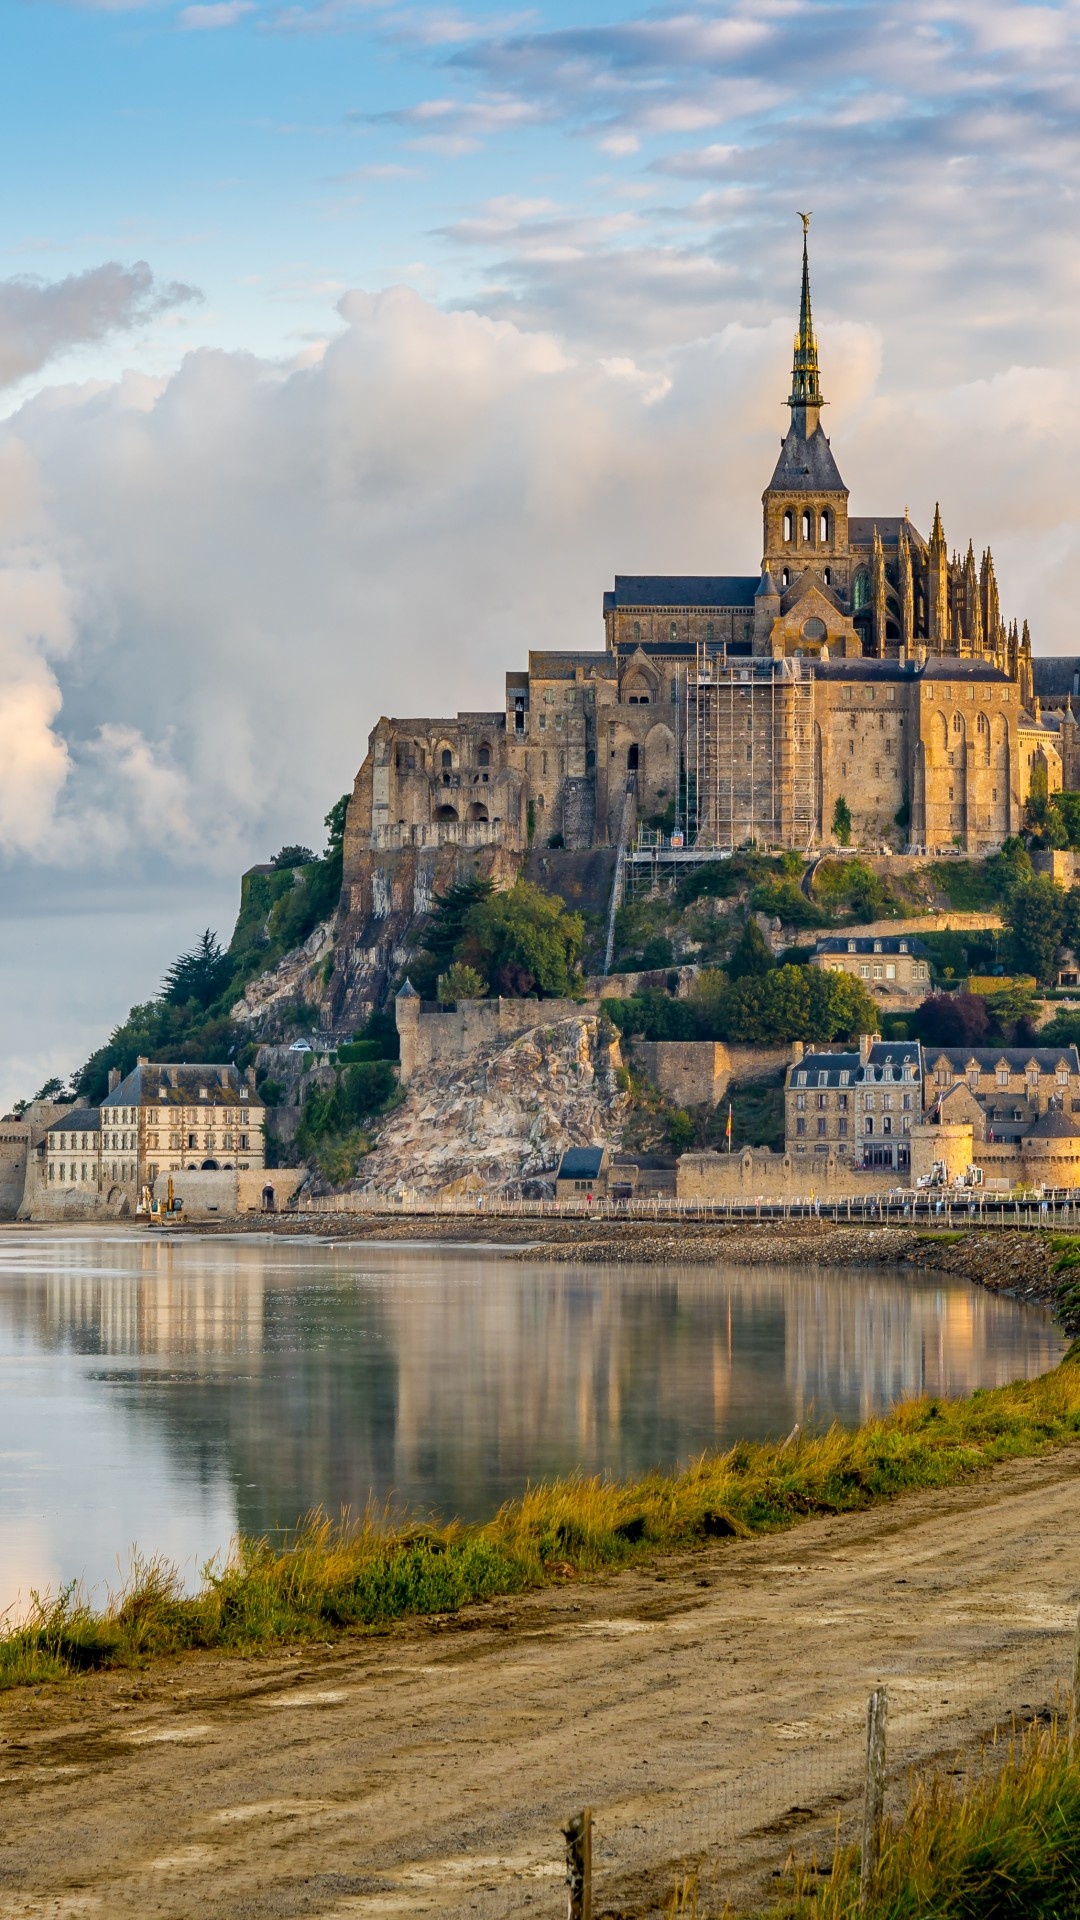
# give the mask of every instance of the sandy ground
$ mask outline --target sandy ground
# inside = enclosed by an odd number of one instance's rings
[[[860,1517],[811,1522],[775,1539],[722,1543],[654,1565],[370,1637],[243,1661],[207,1656],[0,1698],[0,1915],[25,1920],[154,1915],[189,1917],[563,1914],[560,1825],[586,1800],[596,1809],[599,1916],[656,1914],[679,1861],[704,1851],[706,1882],[739,1893],[763,1882],[793,1839],[802,1847],[854,1806],[866,1692],[881,1678],[890,1685],[890,1752],[899,1765],[962,1749],[1011,1709],[1040,1710],[1065,1675],[1080,1580],[1079,1447],[1001,1468],[966,1488],[909,1497]]]

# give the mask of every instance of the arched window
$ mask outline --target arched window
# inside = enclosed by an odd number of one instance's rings
[[[482,768],[489,767],[491,759],[490,748],[485,744],[480,746],[478,753],[478,765]]]
[[[709,645],[714,644],[715,632],[714,622],[708,622],[706,628],[706,640]]]
[[[594,749],[588,749],[586,753],[586,771],[590,772],[595,770],[595,764],[596,758]]]
[[[809,510],[804,510],[801,517],[801,527],[802,539],[807,542],[811,542],[813,537],[813,516]]]
[[[831,569],[827,567],[823,571],[823,576],[824,584],[831,587]]]
[[[633,633],[635,641],[639,641],[641,636],[641,624],[640,620],[635,620],[633,624]]]
[[[669,636],[670,642],[676,642],[678,638],[678,630],[676,621],[670,623]]]
[[[444,770],[452,768],[453,762],[452,750],[444,749],[441,755],[441,764]]]
[[[794,536],[794,516],[792,511],[789,509],[783,513],[782,532],[783,538],[785,542],[791,542]]]
[[[822,543],[827,543],[831,537],[830,530],[830,515],[827,509],[821,512],[819,525],[820,529],[820,539]]]
[[[963,721],[960,712],[955,712],[953,718],[953,733],[959,735],[963,730]]]
[[[781,579],[782,588],[786,589],[790,584],[790,570],[786,568],[782,570]]]
[[[853,605],[856,610],[866,607],[869,603],[869,577],[863,569],[855,575],[853,586]]]

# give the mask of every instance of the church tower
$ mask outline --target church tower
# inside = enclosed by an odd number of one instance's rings
[[[825,584],[842,594],[848,593],[848,494],[820,422],[822,405],[817,344],[812,322],[808,256],[809,214],[803,214],[802,284],[798,333],[795,337],[791,392],[788,401],[791,419],[770,484],[763,494],[764,521],[763,548],[765,568],[772,573],[781,593],[811,568]]]

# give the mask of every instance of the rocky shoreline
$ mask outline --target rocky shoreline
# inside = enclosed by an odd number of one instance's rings
[[[595,1264],[708,1264],[719,1259],[745,1265],[812,1264],[816,1266],[913,1265],[961,1277],[989,1290],[1047,1306],[1070,1335],[1080,1334],[1080,1299],[1075,1270],[1059,1273],[1060,1236],[1052,1233],[968,1229],[946,1232],[899,1226],[847,1225],[818,1220],[702,1225],[697,1224],[504,1218],[485,1216],[376,1216],[345,1214],[279,1216],[269,1229],[265,1218],[181,1229],[186,1233],[253,1232],[341,1241],[489,1245],[519,1258]]]

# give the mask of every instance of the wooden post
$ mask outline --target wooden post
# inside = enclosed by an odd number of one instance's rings
[[[1068,1696],[1068,1758],[1074,1764],[1080,1760],[1080,1610],[1076,1615],[1076,1631],[1072,1637],[1072,1682]]]
[[[869,1697],[867,1712],[867,1748],[859,1905],[862,1912],[866,1912],[872,1892],[879,1859],[883,1815],[886,1760],[886,1732],[888,1701],[887,1689],[883,1686],[874,1690]]]
[[[568,1920],[592,1920],[592,1873],[591,1852],[592,1830],[592,1808],[586,1807],[580,1814],[573,1816],[564,1832],[566,1843],[566,1876],[568,1891]]]

